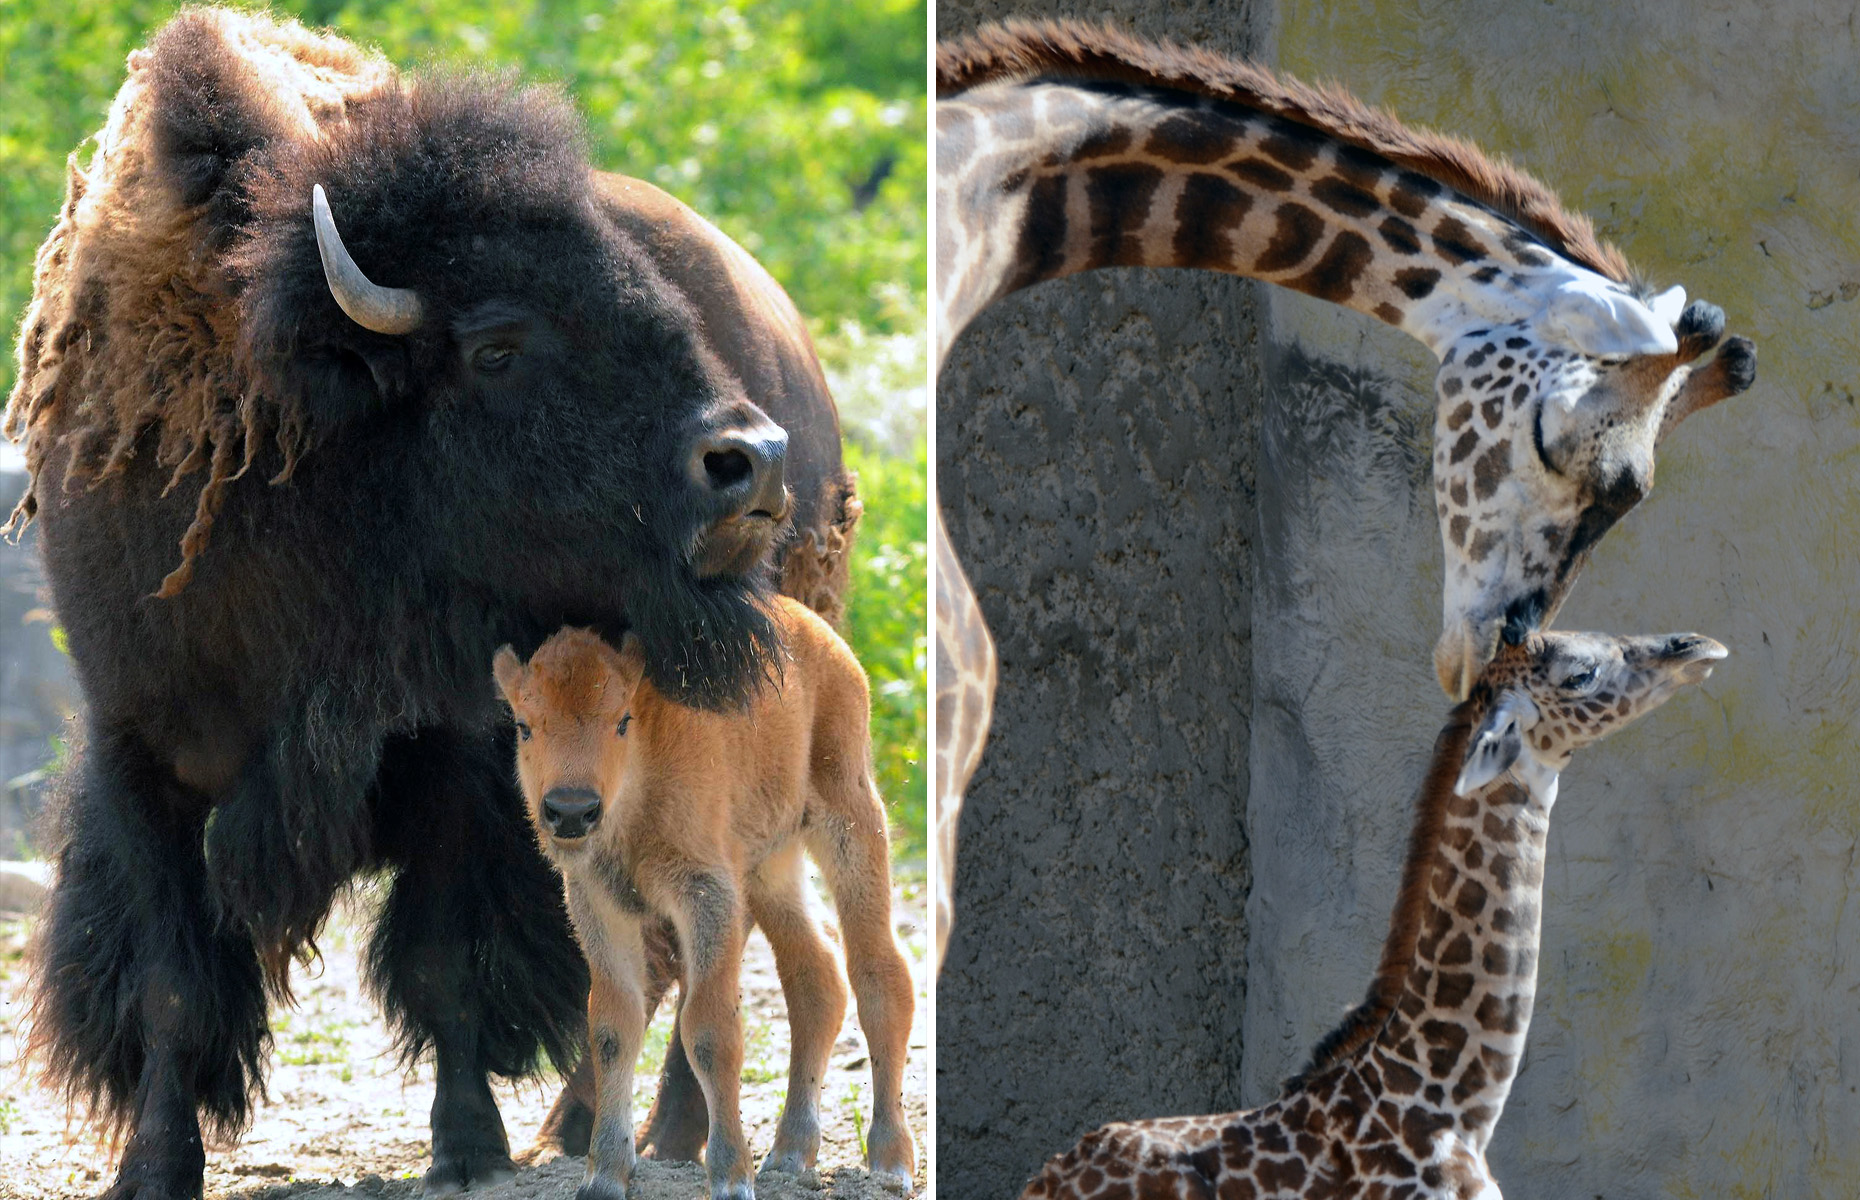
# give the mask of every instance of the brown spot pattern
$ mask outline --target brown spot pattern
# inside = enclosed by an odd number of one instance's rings
[[[1268,245],[1255,264],[1255,269],[1262,272],[1278,272],[1296,266],[1308,257],[1326,231],[1321,218],[1310,209],[1297,203],[1288,202],[1280,205],[1274,214],[1276,226]]]

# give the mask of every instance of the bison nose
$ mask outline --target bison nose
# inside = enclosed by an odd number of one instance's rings
[[[586,836],[599,821],[601,802],[599,794],[587,788],[559,787],[550,790],[544,795],[542,805],[544,818],[553,836],[563,839],[578,839]]]
[[[701,437],[693,447],[688,466],[689,477],[700,493],[723,503],[726,516],[762,516],[776,521],[786,516],[788,503],[783,474],[788,437],[780,427],[765,419],[755,424],[732,428]]]

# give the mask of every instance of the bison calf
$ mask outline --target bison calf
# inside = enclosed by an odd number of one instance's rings
[[[710,1110],[707,1169],[715,1200],[753,1197],[752,1172],[737,1108],[743,1040],[738,1015],[740,958],[751,920],[763,928],[774,952],[792,1024],[789,1084],[776,1138],[763,1169],[796,1172],[814,1163],[819,1145],[818,1092],[846,1005],[846,989],[833,950],[808,911],[803,848],[821,865],[840,917],[851,983],[870,1053],[875,1100],[867,1154],[872,1171],[910,1186],[914,1150],[901,1110],[901,1080],[913,1007],[912,980],[891,928],[887,822],[870,770],[867,680],[850,650],[823,620],[797,602],[778,597],[774,611],[788,649],[779,687],[766,687],[741,711],[721,713],[675,705],[645,680],[642,650],[630,634],[619,651],[588,630],[564,629],[545,642],[525,666],[508,646],[495,655],[495,678],[517,721],[518,776],[541,846],[563,873],[571,916],[592,970],[589,1021],[596,1073],[597,1113],[581,1200],[623,1198],[636,1160],[631,1114],[634,1068],[648,1018],[644,937],[651,921],[670,919],[682,950],[681,1038]]]

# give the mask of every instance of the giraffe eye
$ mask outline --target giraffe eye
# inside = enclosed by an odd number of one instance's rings
[[[1581,691],[1593,684],[1599,672],[1595,666],[1591,666],[1567,678],[1562,685],[1565,689],[1573,691]]]
[[[621,737],[625,737],[631,720],[631,713],[626,713],[620,720],[617,726],[617,735]]]

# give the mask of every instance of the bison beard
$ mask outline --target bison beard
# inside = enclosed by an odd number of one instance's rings
[[[728,299],[706,318],[753,329],[760,348],[719,365],[679,284],[691,245],[642,254],[616,192],[595,192],[570,111],[553,97],[471,80],[402,85],[384,64],[270,19],[196,9],[177,18],[138,57],[89,172],[74,172],[70,200],[41,257],[8,418],[25,433],[34,484],[20,512],[38,517],[48,576],[87,700],[85,743],[47,821],[57,874],[34,946],[33,1049],[51,1077],[127,1138],[113,1200],[196,1196],[204,1165],[201,1133],[235,1135],[262,1087],[267,1009],[347,880],[371,870],[389,881],[367,956],[368,976],[406,1055],[435,1054],[432,1187],[482,1185],[511,1166],[487,1077],[573,1063],[582,1039],[587,979],[554,875],[535,848],[510,768],[512,735],[488,679],[492,652],[507,641],[526,654],[565,622],[639,633],[657,686],[698,704],[730,706],[779,668],[767,607],[773,568],[704,578],[692,566],[708,532],[744,516],[687,478],[693,439],[762,417],[730,370],[803,442],[808,473],[791,472],[798,556],[822,548],[821,563],[793,572],[835,603],[857,502],[838,458],[837,422],[806,342],[780,341],[767,314]],[[418,289],[427,321],[402,337],[362,330],[331,299],[309,215],[312,184],[325,185],[350,253],[384,285]],[[468,340],[488,325],[523,351],[508,375],[476,374]],[[345,97],[292,105],[302,63],[360,83]],[[779,515],[746,513],[751,540],[776,537]]]

